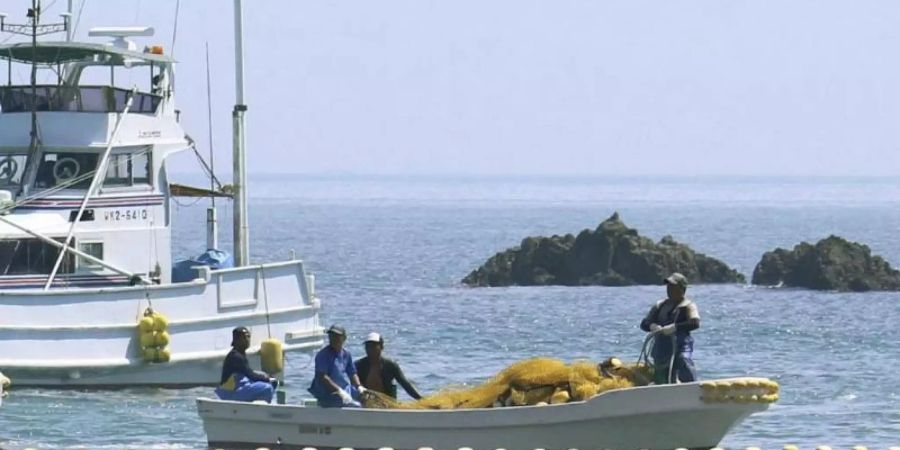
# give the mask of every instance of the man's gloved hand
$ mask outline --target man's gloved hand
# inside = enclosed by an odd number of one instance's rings
[[[362,396],[368,389],[361,385],[360,384],[357,388],[359,395]]]
[[[342,389],[339,389],[335,394],[339,395],[342,401],[343,405],[347,406],[353,404],[353,400],[350,394],[346,391]]]
[[[276,389],[278,388],[279,384],[279,380],[275,378],[270,378],[269,382],[272,384],[273,388]]]
[[[651,323],[649,327],[650,331],[651,332],[655,332],[659,331],[662,327],[659,325],[655,323]]]
[[[663,334],[668,336],[674,334],[676,330],[676,328],[675,324],[670,324],[661,328],[660,331]]]

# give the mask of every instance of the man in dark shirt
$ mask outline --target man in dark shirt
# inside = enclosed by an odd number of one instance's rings
[[[667,298],[654,304],[640,325],[641,329],[647,332],[655,333],[656,337],[652,350],[654,362],[654,382],[658,384],[695,381],[698,377],[692,360],[693,342],[690,332],[700,327],[700,318],[698,309],[695,303],[685,297],[688,282],[685,276],[677,272],[672,274],[664,280],[667,290]],[[673,364],[670,370],[670,360]]]
[[[215,391],[218,397],[224,400],[247,401],[263,400],[270,403],[277,385],[277,380],[265,374],[251,369],[245,352],[250,347],[250,331],[245,327],[237,327],[232,332],[232,349],[227,355],[224,362],[221,377],[221,384]]]
[[[382,356],[384,341],[379,333],[370,333],[366,338],[364,343],[367,356],[356,361],[356,369],[362,384],[368,389],[386,394],[394,398],[397,398],[397,387],[394,383],[395,379],[402,386],[409,396],[417,400],[422,397],[416,389],[407,379],[397,363]]]

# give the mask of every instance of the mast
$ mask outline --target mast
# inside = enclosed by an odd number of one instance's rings
[[[239,267],[249,264],[249,245],[248,238],[249,228],[247,212],[246,173],[245,142],[245,132],[244,117],[248,107],[244,104],[243,65],[242,7],[242,0],[235,0],[234,4],[236,101],[233,111],[233,185],[234,207],[233,224],[235,265]]]
[[[59,23],[41,24],[41,0],[31,0],[31,6],[28,10],[28,23],[24,25],[5,23],[6,14],[0,15],[0,31],[31,37],[31,108],[31,139],[28,145],[28,155],[25,161],[25,169],[19,194],[28,193],[28,185],[31,181],[37,168],[37,155],[41,145],[40,137],[38,133],[37,106],[37,49],[38,37],[47,34],[62,32],[68,32],[71,15],[67,13],[62,14],[63,21]],[[10,60],[10,71],[12,71],[12,60]]]
[[[62,14],[63,23],[40,24],[41,8],[41,0],[32,0],[32,6],[28,11],[27,16],[29,20],[28,24],[11,24],[5,22],[5,15],[0,15],[0,31],[31,37],[32,50],[30,84],[31,90],[30,108],[31,116],[29,149],[23,173],[20,194],[27,193],[29,184],[33,178],[37,168],[37,163],[36,159],[41,145],[38,131],[37,110],[37,75],[38,63],[37,58],[38,36],[60,32],[69,32],[71,13]],[[12,60],[9,61],[11,71]]]
[[[67,8],[66,13],[69,21],[73,17],[74,11],[74,0],[67,0]],[[70,43],[73,39],[73,35],[74,31],[72,26],[66,26],[66,41]]]
[[[31,92],[31,102],[30,115],[31,119],[30,140],[29,149],[26,161],[26,173],[30,175],[32,171],[36,170],[36,161],[39,145],[39,141],[37,129],[37,96],[36,92],[37,78],[37,64],[36,60],[37,48],[37,29],[40,19],[40,4],[39,0],[32,0],[32,9],[28,11],[31,18],[32,58],[30,78]],[[31,180],[23,177],[21,187],[22,192],[27,194],[28,190],[28,181]]]

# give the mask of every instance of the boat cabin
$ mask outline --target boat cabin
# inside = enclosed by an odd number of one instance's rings
[[[127,38],[153,35],[151,28],[104,28],[91,30],[90,36],[113,38],[111,43],[42,42],[0,45],[0,68],[6,62],[6,83],[0,87],[0,289],[11,287],[98,285],[133,283],[139,278],[165,284],[171,269],[168,192],[164,161],[172,153],[186,149],[192,144],[179,124],[174,101],[174,60],[159,46],[139,47]],[[65,242],[71,232],[71,249],[59,260],[61,249],[50,241]],[[32,83],[15,83],[30,74]],[[38,85],[38,73],[44,82]]]

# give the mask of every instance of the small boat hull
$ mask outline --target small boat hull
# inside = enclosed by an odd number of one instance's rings
[[[198,399],[198,408],[211,448],[246,448],[271,447],[280,449],[314,447],[319,449],[339,447],[413,449],[428,446],[437,450],[462,448],[523,450],[542,449],[639,449],[714,448],[731,429],[749,415],[767,409],[767,402],[708,401],[699,382],[675,385],[650,386],[609,391],[582,402],[553,405],[484,409],[438,410],[329,409],[289,405],[275,405]]]

